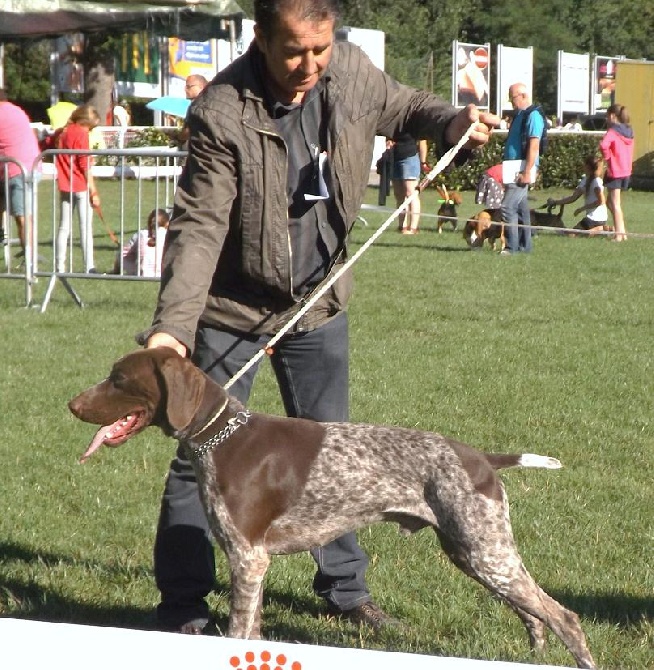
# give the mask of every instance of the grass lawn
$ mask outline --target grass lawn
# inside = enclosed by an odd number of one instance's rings
[[[533,254],[502,257],[488,250],[469,253],[460,232],[435,234],[435,220],[425,218],[420,236],[399,236],[392,226],[355,266],[357,287],[351,305],[351,420],[436,430],[491,452],[538,452],[562,459],[563,471],[508,471],[502,474],[509,496],[516,539],[527,567],[544,589],[580,615],[595,659],[606,670],[654,668],[654,527],[652,511],[653,418],[654,237],[651,221],[652,193],[629,192],[623,197],[628,232],[643,234],[622,244],[543,233],[535,239]],[[87,306],[81,310],[59,286],[45,314],[23,307],[24,287],[19,281],[0,281],[3,358],[0,398],[3,415],[0,454],[6,470],[0,495],[4,512],[0,520],[0,616],[139,628],[151,628],[158,595],[153,582],[151,555],[161,489],[175,445],[153,428],[116,451],[104,449],[83,467],[76,463],[94,429],[74,419],[65,405],[74,394],[105,376],[113,360],[135,347],[134,334],[149,324],[158,288],[154,282],[72,280]],[[308,555],[275,558],[266,585],[264,634],[269,638],[322,644],[530,662],[526,636],[516,616],[448,563],[433,533],[425,530],[405,540],[391,524],[360,531],[360,541],[370,555],[369,584],[376,601],[407,624],[405,629],[378,636],[317,615],[323,610],[310,589],[314,566]],[[256,411],[283,412],[268,365],[258,378],[250,406]],[[210,604],[221,628],[225,628],[228,605],[225,562],[218,556],[218,588]],[[367,226],[356,224],[352,249],[362,244],[387,216],[366,210]],[[572,659],[552,635],[540,662],[570,666]],[[98,268],[106,271],[113,263],[114,250],[97,226]],[[462,219],[478,210],[468,192],[460,209]],[[435,193],[423,194],[424,211],[436,212]],[[535,192],[534,206],[564,191]],[[106,214],[111,217],[111,184],[103,190]],[[34,297],[41,300],[47,281],[40,277]],[[48,256],[50,240],[44,230],[42,254]],[[377,192],[370,188],[367,202],[376,203]]]

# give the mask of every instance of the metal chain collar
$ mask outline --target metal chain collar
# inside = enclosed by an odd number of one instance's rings
[[[192,458],[198,459],[203,456],[212,449],[225,441],[241,426],[245,425],[248,421],[251,415],[250,411],[246,409],[238,412],[234,417],[230,418],[224,428],[197,447],[193,447],[189,444],[185,445]]]

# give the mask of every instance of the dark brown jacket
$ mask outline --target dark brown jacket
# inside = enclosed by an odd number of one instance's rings
[[[287,222],[287,149],[266,109],[261,75],[264,63],[255,44],[247,52],[214,78],[192,105],[188,118],[190,136],[189,156],[175,196],[175,209],[167,237],[159,299],[152,326],[141,338],[161,330],[175,337],[192,350],[198,321],[246,332],[273,334],[287,323],[297,306],[291,292],[291,258]],[[349,231],[359,211],[371,168],[374,137],[378,135],[392,137],[405,130],[416,137],[431,138],[444,148],[443,132],[457,110],[440,98],[400,85],[374,66],[359,48],[349,43],[336,43],[325,77],[328,153],[337,212],[342,219],[343,229]],[[297,329],[311,330],[345,308],[351,289],[351,273],[346,273],[299,322]],[[346,257],[344,252],[335,265],[335,272]]]

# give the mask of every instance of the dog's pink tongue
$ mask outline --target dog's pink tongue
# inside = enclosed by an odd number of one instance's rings
[[[101,427],[97,432],[86,450],[79,460],[79,463],[82,464],[96,451],[101,447],[104,442],[108,432],[111,428],[113,424]]]

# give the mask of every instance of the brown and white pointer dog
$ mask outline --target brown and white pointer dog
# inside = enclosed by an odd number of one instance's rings
[[[318,547],[347,532],[375,522],[391,520],[410,533],[425,527],[434,527],[443,548],[454,564],[512,607],[526,626],[533,649],[544,648],[546,625],[562,640],[580,668],[596,668],[577,616],[542,591],[525,568],[514,544],[505,491],[495,469],[514,466],[560,468],[557,459],[534,455],[490,455],[438,434],[403,428],[344,423],[321,423],[249,412],[201,370],[169,348],[135,351],[115,363],[108,378],[71,399],[68,407],[79,419],[102,426],[81,458],[82,463],[102,445],[116,447],[150,425],[160,426],[164,433],[185,443],[194,466],[205,510],[214,536],[226,554],[231,572],[231,597],[228,636],[259,639],[263,581],[272,554],[287,554]]]

